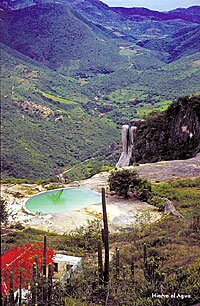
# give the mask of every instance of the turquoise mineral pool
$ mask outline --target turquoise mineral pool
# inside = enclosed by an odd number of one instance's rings
[[[101,201],[101,194],[88,188],[66,188],[64,189],[54,190],[41,193],[32,197],[26,201],[25,206],[28,210],[34,213],[38,212],[45,213],[59,213],[68,212],[81,209],[89,205],[96,204]]]

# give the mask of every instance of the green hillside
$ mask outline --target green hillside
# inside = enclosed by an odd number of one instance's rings
[[[200,51],[200,26],[198,25],[195,25],[191,26],[183,27],[183,28],[176,31],[170,35],[164,38],[152,39],[141,41],[137,44],[148,49],[153,50],[160,51],[168,53],[168,61],[172,62],[173,61],[186,55],[191,55],[195,53]]]
[[[2,91],[3,104],[2,107],[2,117],[3,121],[2,128],[2,150],[3,178],[8,176],[32,179],[54,177],[56,173],[64,169],[64,167],[69,166],[96,155],[101,155],[106,148],[118,139],[115,125],[109,120],[89,115],[82,106],[88,99],[82,95],[76,92],[81,84],[38,65],[8,48],[2,46],[2,57],[3,61],[2,74],[3,78]]]
[[[190,33],[197,35],[198,26],[183,27],[180,31],[180,21],[166,22],[163,28],[162,22],[152,23],[147,17],[142,23],[130,20],[126,20],[118,14],[110,10],[105,4],[89,0],[79,5],[79,1],[67,2],[70,7],[61,4],[51,3],[33,5],[32,1],[25,2],[20,0],[16,5],[31,4],[32,6],[16,10],[2,10],[3,27],[2,64],[2,108],[3,112],[2,139],[3,177],[13,177],[34,179],[41,178],[48,178],[73,168],[72,174],[65,177],[76,179],[91,175],[108,165],[114,165],[119,156],[119,148],[121,125],[129,122],[134,118],[141,118],[149,114],[152,110],[161,111],[166,109],[171,102],[179,96],[194,94],[200,91],[199,83],[200,73],[198,42]],[[161,45],[159,49],[144,45],[145,49],[134,42],[147,32],[152,45],[156,42],[169,42],[168,47],[172,48],[179,58],[168,63],[170,51]],[[156,33],[160,38],[155,39],[155,33],[148,32],[155,24],[161,30]],[[137,39],[129,39],[133,33],[137,34]],[[164,34],[166,27],[169,31]],[[127,28],[123,26],[127,21]]]
[[[77,14],[75,15],[68,7],[57,4],[44,4],[26,8],[21,10],[13,11],[4,11],[2,15],[3,19],[3,43],[37,61],[53,69],[68,75],[78,72],[88,72],[99,73],[97,72],[110,73],[118,65],[123,63],[124,58],[119,55],[119,49],[101,33],[98,29],[84,21],[82,17],[79,18]]]
[[[142,117],[153,110],[164,110],[176,97],[200,92],[199,82],[200,76],[199,53],[190,56],[184,57],[172,63],[164,65],[160,67],[155,67],[156,62],[149,61],[145,52],[138,55],[134,53],[130,60],[133,66],[128,69],[120,69],[110,75],[98,75],[90,80],[82,89],[84,94],[94,96],[98,96],[98,100],[93,102],[93,107],[96,107],[99,111],[104,112],[104,116],[110,118],[120,126],[133,118]],[[145,69],[145,64],[149,62],[149,67]],[[138,65],[139,59],[143,66],[143,67]],[[150,67],[150,63],[152,63],[152,67]]]
[[[3,114],[3,123],[2,127],[3,137],[2,155],[3,159],[3,177],[25,177],[30,179],[47,178],[65,170],[82,161],[95,156],[99,160],[105,159],[105,149],[119,142],[121,125],[136,117],[142,117],[152,110],[164,110],[176,96],[198,92],[200,68],[197,54],[157,68],[145,70],[133,69],[120,69],[111,75],[100,74],[95,77],[87,79],[66,77],[9,48],[2,45],[2,70],[3,82],[2,86]],[[114,162],[118,159],[118,155],[114,155]],[[119,130],[114,126],[117,122]],[[87,162],[85,166],[87,168],[89,164]],[[99,170],[99,161],[97,166]]]

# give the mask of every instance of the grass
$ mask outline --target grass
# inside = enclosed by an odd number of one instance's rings
[[[46,93],[40,90],[36,90],[36,92],[40,93],[43,97],[50,99],[54,101],[70,105],[77,105],[77,103],[67,99],[65,99],[61,97],[59,97],[49,93]]]
[[[166,100],[159,102],[153,105],[154,106],[146,104],[145,104],[142,108],[140,104],[137,108],[137,116],[141,118],[144,117],[145,117],[151,113],[151,112],[155,111],[158,112],[156,111],[162,112],[160,111],[165,111],[171,103],[173,101],[169,100]]]

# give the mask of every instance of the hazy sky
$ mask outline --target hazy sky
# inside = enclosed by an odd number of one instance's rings
[[[200,5],[200,0],[102,0],[102,1],[110,6],[114,6],[133,7],[145,7],[151,9],[162,11],[166,11],[174,9],[178,7],[187,7],[195,5]]]

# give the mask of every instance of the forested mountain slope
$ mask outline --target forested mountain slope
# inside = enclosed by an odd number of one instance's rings
[[[2,173],[3,177],[15,177],[33,179],[55,177],[65,166],[69,166],[96,155],[101,155],[109,145],[116,141],[117,137],[117,132],[114,124],[110,121],[106,119],[92,116],[85,111],[81,104],[87,101],[88,98],[78,93],[79,83],[67,78],[39,65],[7,47],[2,47],[2,54],[3,62],[2,73],[4,76],[4,81],[2,84],[2,96],[3,100],[2,109],[2,166],[3,164]],[[56,93],[54,90],[54,85],[56,88]]]
[[[72,71],[87,71],[104,72],[108,73],[124,59],[119,54],[118,48],[110,41],[97,29],[91,25],[89,25],[76,15],[66,6],[51,3],[53,4],[44,4],[28,7],[20,10],[12,11],[3,11],[2,15],[3,23],[3,38],[2,42],[10,47],[51,68],[66,74],[74,73]]]
[[[157,39],[149,39],[147,40],[141,41],[137,44],[148,49],[165,52],[169,54],[168,59],[170,62],[175,60],[181,57],[181,56],[193,54],[200,51],[200,26],[198,25],[192,25],[194,26],[189,26],[182,29],[180,29],[176,31],[172,34],[165,38]]]
[[[151,17],[154,12],[144,18],[143,10],[139,11],[142,21],[130,20],[110,8],[102,2],[95,0],[75,1],[63,1],[58,4],[53,1],[16,0],[18,1],[4,1],[1,12],[3,25],[2,48],[2,104],[3,116],[2,133],[3,177],[26,177],[30,179],[47,178],[64,171],[85,160],[90,164],[92,158],[97,158],[103,165],[106,159],[114,165],[120,152],[115,150],[119,143],[121,125],[135,118],[141,118],[153,110],[158,111],[165,110],[177,96],[191,95],[199,92],[200,66],[200,57],[198,39],[199,25],[193,22],[199,7],[191,9],[191,21],[184,19],[160,20]],[[108,156],[114,152],[111,158]]]

